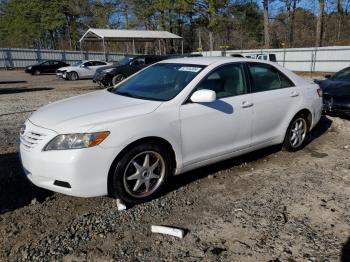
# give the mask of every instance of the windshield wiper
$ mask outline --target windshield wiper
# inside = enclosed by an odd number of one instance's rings
[[[136,95],[132,93],[128,92],[118,92],[120,91],[113,92],[113,88],[109,90],[107,90],[115,94],[121,95],[134,98],[139,99],[155,101],[165,101],[167,100],[154,98],[147,97]]]
[[[115,94],[121,95],[134,98],[141,99],[147,99],[147,98],[133,94],[129,92],[117,92],[119,91],[115,92]]]

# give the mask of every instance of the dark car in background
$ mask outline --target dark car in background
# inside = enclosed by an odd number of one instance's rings
[[[95,74],[93,81],[97,83],[106,87],[114,85],[123,80],[129,76],[150,65],[160,61],[168,58],[167,56],[149,55],[139,55],[135,56],[127,56],[122,60],[118,63],[116,65],[110,66],[110,68],[98,70]]]
[[[102,85],[102,83],[98,80],[98,76],[102,76],[103,75],[102,71],[114,68],[119,65],[120,65],[119,62],[113,62],[113,64],[111,65],[105,66],[97,69],[95,73],[93,78],[93,82],[98,83],[101,87]]]
[[[40,63],[28,66],[25,68],[25,72],[28,73],[35,75],[38,75],[44,73],[55,73],[58,68],[69,66],[69,64],[59,60],[47,60]]]
[[[333,75],[326,75],[324,80],[314,80],[315,83],[319,84],[323,92],[323,99],[324,107],[323,109],[324,113],[331,115],[339,115],[346,116],[350,117],[350,66],[341,70]]]

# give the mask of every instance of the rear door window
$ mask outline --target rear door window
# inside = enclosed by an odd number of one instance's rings
[[[249,70],[252,82],[252,92],[260,92],[285,88],[294,86],[293,82],[285,75],[275,68],[269,65],[265,64],[253,63],[249,63]]]
[[[94,61],[95,64],[93,65],[97,66],[106,65],[106,63],[101,61]]]
[[[145,57],[140,57],[135,59],[134,59],[131,64],[134,66],[140,66],[145,64]]]
[[[276,62],[277,61],[276,56],[275,54],[269,54],[269,60],[273,62]]]

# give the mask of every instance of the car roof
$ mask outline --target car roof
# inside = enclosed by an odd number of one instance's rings
[[[47,60],[42,60],[41,62],[55,61],[62,62],[62,60],[53,59],[49,59]]]
[[[108,62],[100,60],[83,60],[81,62],[83,63],[88,62],[101,62],[108,63]]]
[[[206,66],[217,63],[240,62],[250,62],[267,63],[264,61],[262,61],[254,59],[235,57],[222,57],[216,56],[218,57],[211,56],[213,57],[193,57],[177,58],[173,59],[163,60],[159,63],[170,63],[189,64],[204,65]]]
[[[146,57],[159,58],[163,58],[168,56],[160,55],[136,55],[132,57],[135,57],[133,58]]]

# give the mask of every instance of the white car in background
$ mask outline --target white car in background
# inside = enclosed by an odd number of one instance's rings
[[[70,98],[55,102],[41,108],[32,114],[22,127],[20,133],[20,153],[25,174],[35,185],[54,191],[74,196],[89,197],[109,194],[125,202],[134,204],[147,201],[158,195],[166,185],[170,176],[177,175],[196,168],[276,144],[283,144],[288,151],[296,151],[304,146],[307,133],[315,126],[321,117],[322,95],[319,86],[304,79],[274,63],[242,58],[200,57],[165,60],[144,69],[121,82],[115,87]]]
[[[112,65],[112,63],[110,63],[102,61],[91,60],[87,60],[85,61],[81,61],[71,66],[60,68],[55,72],[57,76],[67,80],[89,79],[92,79],[97,69],[103,67],[110,65]]]

